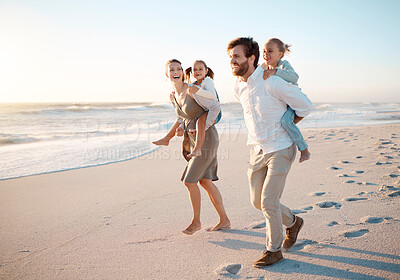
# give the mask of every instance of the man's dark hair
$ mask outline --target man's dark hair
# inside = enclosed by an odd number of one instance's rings
[[[245,55],[247,58],[253,55],[255,56],[254,65],[254,67],[257,67],[260,54],[259,51],[259,46],[257,42],[251,37],[240,37],[233,40],[228,44],[227,50],[228,54],[235,46],[241,45],[244,47],[244,51]]]

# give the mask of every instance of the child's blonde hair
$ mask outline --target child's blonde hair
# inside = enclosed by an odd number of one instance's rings
[[[286,54],[290,53],[292,45],[287,44],[283,43],[280,39],[276,38],[272,38],[268,40],[267,43],[269,43],[271,42],[276,44],[279,50],[279,51],[283,53],[283,55],[282,57]]]
[[[206,76],[207,77],[211,77],[209,78],[214,79],[214,73],[211,68],[207,67],[206,63],[202,60],[198,60],[194,61],[193,65],[197,63],[202,63],[207,71]],[[192,71],[192,67],[190,67],[185,70],[185,78],[187,82],[190,82],[191,75]]]

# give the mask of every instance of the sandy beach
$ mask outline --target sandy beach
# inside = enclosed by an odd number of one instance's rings
[[[232,222],[232,229],[216,232],[205,231],[217,223],[217,215],[204,191],[202,191],[202,229],[191,237],[180,233],[190,222],[192,213],[186,189],[179,180],[186,163],[180,154],[181,138],[175,140],[169,145],[137,159],[107,165],[0,181],[0,279],[254,279],[400,279],[400,273],[400,142],[400,125],[388,125],[325,129],[309,129],[303,131],[312,153],[312,159],[299,165],[298,156],[290,171],[282,199],[283,203],[296,211],[306,221],[297,243],[289,252],[284,252],[284,260],[266,269],[254,269],[252,263],[261,257],[264,249],[265,227],[262,213],[251,206],[246,173],[249,155],[245,134],[223,134],[220,139],[219,162],[219,179],[216,183],[222,194],[226,210]]]

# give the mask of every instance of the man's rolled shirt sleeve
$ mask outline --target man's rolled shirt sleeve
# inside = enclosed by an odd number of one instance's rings
[[[270,91],[274,96],[288,105],[294,110],[297,116],[301,117],[305,117],[311,113],[313,107],[312,103],[306,95],[302,92],[298,86],[292,84],[285,81],[281,78],[276,76],[268,78],[274,80],[270,84]]]

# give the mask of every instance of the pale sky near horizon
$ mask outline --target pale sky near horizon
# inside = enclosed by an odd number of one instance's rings
[[[400,102],[400,0],[337,0],[315,1],[310,0],[262,1],[150,1],[106,0],[70,1],[46,0],[32,1],[22,0],[18,1],[0,0],[0,102],[167,102],[171,86],[164,76],[164,63],[171,58],[177,58],[188,68],[195,59],[203,59],[215,72],[215,84],[222,102],[236,101],[231,91],[235,80],[231,73],[226,47],[229,41],[239,36],[251,36],[262,46],[268,38],[276,37],[292,45],[292,54],[286,58],[300,76],[299,85],[313,102]]]

